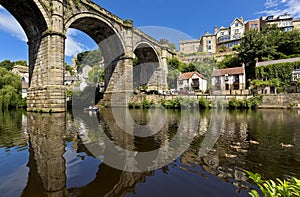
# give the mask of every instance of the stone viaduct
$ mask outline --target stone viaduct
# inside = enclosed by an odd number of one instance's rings
[[[92,38],[99,47],[104,57],[105,63],[105,84],[106,88],[104,98],[109,101],[113,92],[120,93],[132,92],[134,86],[142,85],[145,78],[148,80],[148,84],[155,83],[162,88],[166,87],[166,79],[167,71],[166,58],[171,54],[166,45],[161,45],[154,39],[134,27],[131,20],[123,20],[89,0],[10,0],[0,0],[0,4],[10,12],[20,24],[28,37],[29,65],[29,71],[30,81],[27,99],[27,111],[55,112],[61,112],[66,111],[66,96],[64,84],[65,41],[66,37],[66,33],[69,28],[74,28],[83,32]],[[133,62],[133,58],[137,58],[140,66],[134,69]],[[143,65],[148,68],[143,71]]]

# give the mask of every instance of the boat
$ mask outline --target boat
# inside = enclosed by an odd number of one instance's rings
[[[84,108],[84,111],[99,111],[99,108],[95,106],[89,106],[88,108]]]

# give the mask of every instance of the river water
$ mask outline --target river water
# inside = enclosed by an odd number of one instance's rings
[[[20,111],[0,112],[0,196],[135,196],[247,196],[250,189],[257,188],[248,178],[244,170],[261,173],[264,178],[287,178],[291,176],[300,177],[300,111],[276,110],[234,111],[184,111],[136,110],[114,111],[106,109],[96,113],[73,112],[56,114],[39,114]],[[281,143],[294,145],[292,147],[281,147]]]

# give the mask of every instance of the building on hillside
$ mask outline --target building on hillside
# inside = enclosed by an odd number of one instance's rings
[[[216,36],[213,34],[209,34],[211,33],[207,32],[204,34],[205,35],[201,37],[200,42],[199,51],[202,52],[207,52],[208,54],[212,54],[216,53]]]
[[[88,78],[88,74],[92,69],[92,67],[88,65],[87,65],[83,67],[82,70],[82,75],[83,79],[87,80],[89,77]]]
[[[255,20],[250,20],[246,22],[245,27],[245,31],[256,30],[256,31],[260,31],[261,28],[260,21],[261,20],[257,19]]]
[[[195,71],[196,72],[189,72],[183,73],[178,77],[177,82],[177,88],[178,92],[184,92],[189,93],[187,92],[197,91],[206,92],[207,88],[207,81],[205,77],[201,74]]]
[[[229,27],[226,27],[222,26],[218,29],[215,25],[214,29],[214,33],[212,34],[205,32],[205,34],[200,38],[196,40],[180,40],[179,43],[179,52],[183,54],[189,54],[199,52],[205,52],[209,54],[211,54],[218,53],[222,47],[223,52],[226,48],[228,52],[231,48],[239,44],[241,39],[242,38],[245,31],[245,27],[244,20],[241,16],[240,18],[235,18],[231,23]]]
[[[22,98],[26,98],[27,96],[27,90],[29,86],[29,67],[20,65],[16,65],[12,67],[11,73],[19,75],[22,81]]]
[[[179,52],[183,54],[189,54],[199,52],[201,51],[200,46],[200,40],[184,40],[180,39],[179,44]]]
[[[235,18],[232,22],[229,27],[226,28],[224,27],[223,26],[218,29],[217,30],[215,26],[215,31],[217,43],[217,51],[219,51],[222,49],[230,49],[235,46],[240,44],[241,39],[243,36],[245,31],[245,27],[244,20],[241,16],[241,18]]]
[[[265,17],[261,17],[260,20],[260,25],[262,29],[268,25],[275,25],[280,28],[283,30],[281,31],[289,31],[293,30],[294,26],[293,25],[293,17],[289,14],[285,13],[287,14],[277,16],[273,16],[273,15]]]
[[[293,19],[293,23],[294,29],[295,29],[299,31],[300,31],[300,19],[295,19],[294,21]]]
[[[223,94],[230,95],[234,94],[234,95],[238,94],[242,94],[246,87],[246,81],[245,68],[243,67],[233,67],[235,68],[215,69],[213,71],[211,77],[212,90],[211,94]]]
[[[13,66],[13,67],[11,71],[11,73],[19,75],[21,77],[22,81],[26,81],[24,82],[29,83],[29,67],[20,65],[17,65]]]

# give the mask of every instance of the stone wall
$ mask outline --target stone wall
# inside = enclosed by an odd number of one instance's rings
[[[300,108],[300,94],[294,93],[290,94],[286,94],[268,95],[264,95],[263,97],[263,101],[259,108],[283,108],[281,109],[288,108]]]

